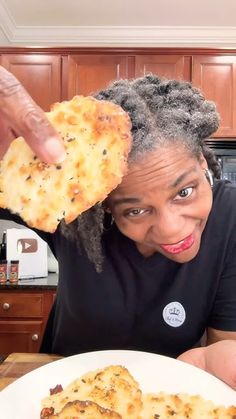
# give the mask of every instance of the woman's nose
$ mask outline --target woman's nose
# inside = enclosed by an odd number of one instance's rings
[[[156,215],[153,221],[151,230],[153,234],[158,237],[159,243],[173,243],[181,239],[183,234],[185,233],[184,229],[185,223],[185,218],[181,215],[176,212],[168,211],[164,211]]]

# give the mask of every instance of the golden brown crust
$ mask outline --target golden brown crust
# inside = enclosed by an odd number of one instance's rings
[[[97,100],[91,97],[76,96],[70,101],[55,104],[51,112],[47,113],[48,118],[63,138],[67,154],[67,157],[63,163],[50,165],[42,162],[35,156],[23,138],[19,138],[13,141],[0,164],[0,207],[7,208],[21,216],[27,223],[31,227],[54,233],[60,220],[64,219],[66,223],[70,223],[80,214],[97,203],[103,201],[106,197],[121,181],[127,170],[127,159],[131,146],[131,125],[128,115],[118,106],[110,102]]]
[[[73,402],[67,402],[63,408],[60,412],[54,415],[53,409],[49,409],[45,409],[41,412],[40,419],[122,419],[122,417],[117,413],[108,409],[105,409],[98,405],[97,403],[89,401],[81,401],[77,400]]]
[[[83,376],[73,382],[65,388],[63,392],[52,395],[46,398],[42,401],[42,408],[53,408],[55,413],[60,412],[64,406],[65,402],[79,400],[93,401],[102,407],[118,413],[122,418],[131,419],[138,419],[142,407],[141,394],[138,383],[133,378],[127,369],[119,365],[115,366],[110,366],[84,374]]]
[[[96,413],[96,408],[99,413],[99,406],[103,409],[108,409],[108,412],[103,413],[105,418],[113,418],[112,414],[118,414],[118,417],[125,419],[196,419],[202,418],[207,419],[236,419],[236,406],[225,407],[223,406],[217,406],[211,401],[205,399],[198,395],[192,395],[183,393],[175,394],[170,394],[163,392],[152,394],[142,394],[138,384],[126,368],[118,365],[112,365],[101,369],[92,371],[82,376],[67,386],[63,391],[47,397],[42,401],[42,406],[44,414],[41,418],[46,419],[52,419],[56,418],[63,419],[76,419],[85,416],[76,416],[76,412],[75,408],[80,408],[82,399],[86,403],[90,403],[85,418],[90,418],[90,412],[94,413],[94,418],[101,418]],[[52,416],[46,416],[47,412]]]
[[[201,418],[208,419],[236,419],[236,407],[232,406],[231,407],[215,406],[213,402],[205,400],[200,396],[196,395],[182,394],[169,394],[162,392],[155,394],[143,394],[143,404],[142,419],[151,419],[155,418],[162,419],[185,419],[183,418],[197,419]]]

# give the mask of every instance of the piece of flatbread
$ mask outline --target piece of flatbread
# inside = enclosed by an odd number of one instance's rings
[[[89,401],[77,401],[71,402],[67,402],[62,410],[58,413],[54,415],[53,409],[46,409],[41,412],[41,419],[99,419],[122,419],[122,417],[117,413],[108,409],[105,409],[98,405],[97,403]]]
[[[141,393],[138,383],[134,379],[126,368],[118,365],[114,366],[109,366],[102,369],[96,370],[88,373],[79,378],[66,387],[63,391],[47,397],[42,401],[42,409],[49,408],[53,409],[54,414],[57,414],[62,411],[66,403],[76,401],[91,401],[96,403],[104,409],[108,409],[117,413],[123,418],[130,419],[138,419],[142,408]]]
[[[152,394],[142,394],[138,384],[126,368],[118,365],[114,365],[97,370],[88,373],[74,381],[61,391],[60,386],[56,386],[51,392],[60,391],[43,399],[42,402],[41,419],[71,419],[90,418],[98,419],[102,414],[104,418],[116,419],[120,418],[125,419],[174,419],[236,419],[236,406],[227,407],[221,406],[217,406],[211,401],[205,399],[199,395],[192,395],[183,393],[175,394],[170,394],[163,392]],[[81,409],[82,403],[85,403],[86,409]],[[105,411],[98,409],[108,409]]]
[[[143,394],[143,402],[142,419],[209,419],[236,419],[236,407],[232,406],[227,408],[225,407],[217,407],[210,401],[204,400],[201,396],[184,394],[169,394],[162,392],[155,394]]]
[[[18,138],[13,141],[0,164],[0,207],[7,208],[13,212],[19,214],[24,221],[31,227],[50,232],[54,232],[62,218],[67,223],[72,222],[77,216],[97,203],[103,201],[106,197],[121,181],[127,170],[127,159],[131,146],[131,124],[128,115],[119,106],[107,101],[101,101],[91,97],[76,96],[72,100],[55,104],[47,116],[63,139],[67,155],[65,161],[60,164],[46,164],[37,158],[23,138]]]

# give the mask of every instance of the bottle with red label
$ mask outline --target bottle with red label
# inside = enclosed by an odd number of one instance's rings
[[[19,278],[18,279],[19,267],[19,260],[11,260],[10,263],[9,278],[9,282],[12,283],[17,283]]]
[[[0,284],[5,284],[7,281],[7,260],[0,260]]]

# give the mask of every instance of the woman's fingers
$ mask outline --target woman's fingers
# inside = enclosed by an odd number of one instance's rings
[[[177,359],[195,366],[204,370],[206,370],[205,347],[200,347],[202,348],[195,348],[187,351],[180,355]]]
[[[214,375],[223,381],[236,390],[236,341],[230,340],[222,340],[210,345],[206,347],[192,349],[181,354],[178,359],[193,365],[202,369]]]
[[[46,117],[43,111],[36,104],[16,78],[10,73],[2,67],[0,67],[0,122],[5,121],[4,133],[8,137],[4,139],[1,132],[1,140],[3,144],[0,149],[0,152],[4,152],[11,136],[9,133],[14,133],[14,136],[23,136],[28,144],[39,158],[45,162],[52,163],[61,162],[65,157],[65,152],[63,143],[59,136]]]
[[[223,340],[215,343],[206,347],[206,370],[224,381],[229,385],[236,390],[236,341],[230,340]]]

